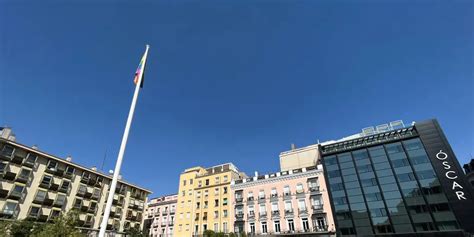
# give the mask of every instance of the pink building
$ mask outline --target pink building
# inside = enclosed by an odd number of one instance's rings
[[[234,232],[245,232],[251,235],[295,233],[315,233],[327,234],[335,231],[332,212],[324,179],[324,173],[321,165],[311,167],[280,172],[253,177],[232,182],[231,186],[234,211]]]
[[[173,235],[174,224],[175,218],[175,214],[178,196],[174,194],[151,199],[147,204],[144,228],[150,237],[172,237]]]

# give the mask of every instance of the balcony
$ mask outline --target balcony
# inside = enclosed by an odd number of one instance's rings
[[[20,165],[22,164],[25,157],[25,154],[18,154],[18,152],[17,152],[12,156],[11,161],[11,162],[16,164]]]
[[[10,166],[12,165],[8,164],[4,167],[3,172],[3,179],[11,181],[15,180],[16,177],[20,169],[14,166]]]
[[[13,155],[14,149],[13,147],[8,147],[6,145],[0,153],[0,158],[1,160],[5,160],[10,161],[12,159]]]
[[[285,216],[293,216],[294,214],[294,213],[293,209],[285,209]]]
[[[291,192],[284,192],[283,194],[283,198],[284,200],[288,200],[291,199]]]
[[[313,195],[319,195],[321,194],[320,189],[320,187],[318,186],[313,186],[309,188],[310,194]]]
[[[274,201],[278,200],[278,193],[272,193],[270,197],[271,202],[272,201]]]
[[[236,203],[238,204],[242,203],[243,199],[242,197],[236,197],[235,200]]]
[[[322,212],[323,212],[323,204],[314,205],[313,203],[312,208],[313,212],[319,212],[317,213]]]
[[[299,210],[298,208],[298,213],[300,216],[303,215],[307,215],[308,213],[308,209],[306,208],[300,208]]]
[[[274,210],[276,211],[272,211],[271,214],[272,217],[278,217],[279,219],[280,215],[280,211],[278,210]]]
[[[248,216],[248,218],[255,218],[255,215],[254,211],[249,211]]]
[[[175,211],[175,209],[170,209],[169,213],[171,214],[175,214],[176,209]]]
[[[313,232],[328,232],[328,225],[323,225],[325,226],[313,226]]]
[[[23,200],[26,195],[26,191],[24,190],[21,192],[18,191],[14,189],[9,193],[8,197],[9,199],[18,200]]]
[[[262,211],[260,212],[259,213],[259,218],[265,218],[267,216],[267,212],[266,211]]]
[[[207,216],[203,216],[203,220],[207,220]]]
[[[254,201],[254,197],[252,196],[250,197],[249,198],[248,196],[247,201],[250,202]]]
[[[242,213],[236,213],[235,217],[236,217],[237,220],[240,220],[244,218],[244,214]]]
[[[21,183],[25,184],[30,183],[31,183],[32,179],[31,174],[26,175],[21,173],[19,174],[18,174],[15,181]]]
[[[43,203],[43,205],[50,207],[53,206],[54,201],[54,197],[50,194],[48,192],[44,198]]]
[[[170,221],[168,224],[169,226],[173,226],[174,225],[174,221]]]

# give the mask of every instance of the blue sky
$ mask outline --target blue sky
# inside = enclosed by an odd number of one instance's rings
[[[291,143],[302,146],[325,140],[336,139],[358,132],[362,128],[401,119],[407,123],[432,118],[439,120],[460,161],[465,164],[474,152],[473,39],[474,6],[472,1],[322,1],[315,0],[164,1],[103,1],[99,3],[72,1],[65,3],[58,1],[1,1],[0,9],[0,124],[13,127],[19,141],[28,145],[36,144],[43,150],[61,157],[72,155],[75,161],[86,166],[100,166],[107,149],[106,170],[113,168],[134,89],[133,75],[147,42],[151,47],[144,88],[140,95],[122,170],[124,178],[154,191],[153,196],[176,192],[180,172],[191,166],[209,166],[231,161],[246,173],[275,171],[279,168],[278,153],[289,149]]]

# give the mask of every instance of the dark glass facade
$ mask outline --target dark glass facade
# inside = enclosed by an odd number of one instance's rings
[[[440,182],[440,176],[436,171],[421,139],[415,127],[411,127],[343,143],[321,147],[326,178],[330,195],[338,235],[372,235],[394,233],[405,233],[459,230],[463,229],[459,222]],[[472,205],[471,199],[468,205]]]

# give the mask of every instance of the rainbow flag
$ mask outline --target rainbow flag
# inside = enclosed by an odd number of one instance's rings
[[[144,73],[145,69],[147,52],[146,51],[142,58],[137,69],[135,73],[134,79],[134,83],[137,84],[139,81],[140,76],[142,77],[141,84],[140,83],[140,88],[143,88],[144,80]]]

